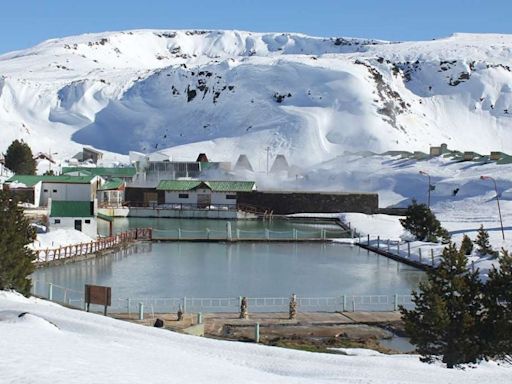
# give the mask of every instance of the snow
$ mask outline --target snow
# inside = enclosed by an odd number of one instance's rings
[[[174,158],[193,157],[206,150],[215,161],[235,161],[240,153],[246,153],[259,172],[265,170],[266,146],[270,146],[272,158],[282,152],[293,165],[310,166],[333,159],[344,151],[371,150],[378,152],[393,149],[428,151],[428,146],[445,142],[455,148],[486,153],[492,150],[512,151],[512,95],[509,85],[511,81],[512,35],[482,34],[458,34],[439,40],[392,43],[374,40],[312,37],[294,33],[259,33],[240,31],[133,30],[82,35],[50,40],[29,49],[0,55],[0,116],[4,129],[0,149],[5,149],[14,138],[24,138],[36,151],[57,151],[56,159],[61,161],[74,155],[83,143],[108,152],[105,157],[111,160],[134,149],[145,153],[162,150]],[[284,96],[281,102],[277,102],[276,94]],[[196,91],[192,99],[188,91]]]
[[[74,229],[55,229],[57,230],[52,230],[46,233],[41,233],[37,234],[37,238],[29,247],[35,250],[55,249],[63,246],[80,244],[81,243],[89,243],[95,240],[88,236],[82,232]]]
[[[349,355],[311,353],[239,342],[221,341],[179,334],[161,329],[136,325],[89,313],[68,309],[33,298],[26,299],[16,293],[0,292],[0,336],[2,340],[0,374],[4,383],[35,382],[42,384],[108,382],[125,384],[142,382],[161,383],[175,382],[204,383],[311,383],[315,384],[336,382],[351,383],[423,383],[442,382],[471,384],[485,381],[499,384],[509,382],[511,370],[510,366],[489,362],[482,363],[473,369],[451,370],[440,366],[421,363],[416,355],[394,355],[390,356],[357,350],[343,349]],[[17,316],[23,312],[29,313],[21,317]]]

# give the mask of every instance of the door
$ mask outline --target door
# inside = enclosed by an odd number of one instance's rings
[[[75,220],[74,222],[74,226],[75,230],[82,231],[82,220]]]
[[[209,208],[209,207],[211,204],[211,194],[198,194],[197,200],[197,204],[198,208]]]

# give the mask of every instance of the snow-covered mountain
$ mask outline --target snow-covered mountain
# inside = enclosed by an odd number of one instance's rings
[[[310,165],[329,160],[346,151],[371,150],[378,152],[393,149],[422,150],[445,141],[452,148],[486,153],[492,150],[512,151],[512,35],[490,35],[457,34],[442,40],[395,43],[363,39],[323,38],[287,33],[255,33],[239,31],[183,31],[138,30],[76,36],[46,41],[32,48],[0,56],[0,150],[4,150],[14,138],[23,138],[37,151],[57,151],[61,155],[73,155],[82,143],[107,151],[125,154],[130,150],[150,152],[162,150],[181,158],[193,158],[200,150],[216,160],[235,160],[240,153],[246,153],[255,165],[264,162],[267,146],[271,148],[271,154],[284,153],[293,164]]]

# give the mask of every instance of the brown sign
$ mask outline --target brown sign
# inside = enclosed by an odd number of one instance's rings
[[[105,315],[107,307],[111,305],[111,287],[91,285],[85,285],[85,302],[87,305],[87,311],[89,311],[90,304],[96,304],[105,306]]]

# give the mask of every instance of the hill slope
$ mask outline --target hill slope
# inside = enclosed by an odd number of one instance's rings
[[[108,151],[126,154],[129,150],[152,151],[164,149],[181,157],[194,157],[199,150],[208,152],[217,160],[235,160],[239,153],[247,153],[255,165],[265,160],[268,145],[272,154],[283,153],[295,164],[310,165],[331,159],[347,150],[365,150],[382,151],[392,149],[427,150],[429,144],[448,143],[449,147],[484,152],[495,150],[512,151],[512,36],[457,34],[448,38],[434,41],[394,43],[373,40],[311,37],[299,34],[228,31],[176,31],[141,30],[84,35],[46,41],[33,48],[0,56],[0,123],[2,127],[1,151],[15,138],[23,138],[37,150],[58,150],[62,156],[71,155],[83,143]]]

